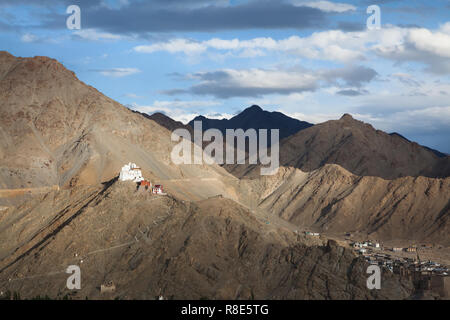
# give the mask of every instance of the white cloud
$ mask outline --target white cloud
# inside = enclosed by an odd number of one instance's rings
[[[200,100],[194,101],[196,100],[183,101],[179,100],[169,101],[165,101],[155,100],[152,106],[146,106],[152,108],[156,110],[168,110],[171,108],[195,108],[217,106],[217,105],[221,104],[215,101]]]
[[[171,53],[183,53],[187,55],[200,55],[210,50],[217,52],[231,52],[230,57],[253,57],[266,55],[270,53],[280,53],[316,60],[348,63],[358,60],[368,60],[376,56],[399,62],[414,61],[427,65],[427,70],[436,73],[450,73],[450,22],[446,22],[436,30],[430,30],[423,28],[404,28],[388,25],[379,30],[369,30],[354,32],[346,32],[339,30],[331,30],[320,32],[316,32],[306,37],[292,36],[284,39],[276,40],[269,37],[246,40],[234,39],[223,39],[215,38],[203,41],[197,41],[186,39],[173,39],[166,42],[160,42],[134,47],[135,52],[149,53],[164,51]],[[225,59],[228,55],[222,55]]]
[[[450,106],[444,106],[442,107],[430,107],[413,110],[407,110],[399,111],[383,115],[371,114],[361,114],[356,117],[371,123],[376,127],[387,132],[418,132],[434,132],[443,130],[443,128],[448,131],[450,127]]]
[[[39,37],[35,35],[30,33],[28,33],[24,34],[21,38],[21,41],[27,43],[39,41]]]
[[[339,3],[327,1],[309,1],[295,0],[291,2],[294,3],[292,4],[299,6],[305,6],[318,9],[325,12],[332,12],[341,13],[349,11],[355,11],[356,7],[352,5],[344,3]]]
[[[136,68],[112,68],[110,69],[100,69],[90,70],[93,71],[98,72],[105,76],[112,77],[122,77],[132,75],[140,72],[142,71]]]
[[[342,68],[311,70],[299,67],[284,69],[261,69],[257,68],[245,69],[222,69],[214,71],[193,73],[186,76],[187,79],[194,80],[198,82],[187,89],[177,89],[167,90],[162,93],[169,95],[176,95],[189,93],[199,95],[210,95],[219,98],[246,97],[260,97],[265,95],[278,94],[286,95],[311,91],[315,91],[319,88],[333,85],[338,87],[353,88],[360,88],[377,77],[378,73],[373,69],[361,66],[350,66],[350,65]]]
[[[126,39],[130,38],[121,35],[104,32],[97,31],[96,29],[83,29],[73,32],[74,35],[82,39],[92,41],[114,41]]]
[[[326,33],[315,33],[309,37],[302,38],[297,36],[292,36],[288,38],[279,40],[275,40],[271,38],[257,38],[246,40],[233,39],[229,40],[215,38],[201,42],[187,39],[172,39],[166,42],[160,42],[148,45],[143,45],[134,47],[134,51],[142,53],[152,53],[160,51],[168,52],[173,54],[178,53],[183,53],[189,55],[201,54],[205,52],[209,49],[221,51],[239,52],[238,56],[243,57],[252,57],[265,55],[267,51],[282,52],[313,59],[336,60],[345,62],[364,58],[360,52],[353,49],[351,44],[346,49],[341,45],[342,41],[348,40],[348,36],[344,33],[340,31],[329,31]]]
[[[133,49],[137,52],[144,53],[151,53],[159,51],[165,51],[171,53],[178,53],[182,52],[187,55],[196,54],[206,51],[207,47],[203,44],[192,40],[182,39],[172,39],[167,42],[157,43],[150,45],[145,45],[137,46]]]
[[[131,109],[148,114],[152,114],[156,112],[162,112],[176,121],[180,121],[185,124],[201,114],[211,118],[228,118],[233,116],[226,113],[218,113],[214,111],[209,111],[203,112],[204,109],[216,107],[221,104],[216,101],[198,100],[182,101],[178,100],[172,101],[163,101],[155,100],[152,105],[145,105],[131,104]],[[200,110],[196,111],[195,109],[203,109],[200,114]]]
[[[420,87],[421,85],[420,80],[416,80],[414,76],[410,74],[406,73],[398,72],[400,73],[396,73],[392,74],[392,77],[396,79],[402,83],[408,86],[415,87]]]
[[[254,68],[255,69],[234,70],[236,69],[224,69],[219,72],[225,72],[229,78],[228,83],[224,82],[224,86],[235,86],[233,85],[249,88],[270,88],[279,89],[292,88],[302,90],[315,87],[318,77],[311,73],[291,71],[271,70],[258,69]],[[195,75],[199,75],[203,80],[206,73],[198,73]],[[215,81],[215,79],[205,81]]]
[[[279,111],[293,118],[297,119],[301,121],[306,121],[310,123],[316,124],[324,122],[330,120],[335,119],[339,119],[342,115],[343,114],[331,113],[322,113],[306,114],[299,112],[287,112],[280,109]]]
[[[406,61],[415,61],[427,65],[427,70],[434,73],[450,73],[450,30],[449,23],[446,23],[437,30],[433,31],[423,28],[400,28],[396,27],[384,28],[380,30],[383,36],[376,39],[377,43],[371,46],[370,50],[381,57],[403,63]]]
[[[283,94],[287,94],[295,92],[314,91],[318,85],[319,76],[310,72],[298,72],[298,70],[269,70],[253,68],[251,69],[225,69],[209,72],[200,72],[187,76],[199,82],[188,89],[187,92],[199,95],[211,95],[220,98],[243,97],[258,97],[267,94],[273,94],[278,93]]]

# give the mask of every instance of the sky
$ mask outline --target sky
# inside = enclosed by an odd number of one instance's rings
[[[340,118],[345,112],[388,133],[397,132],[409,139],[450,154],[450,0],[418,1],[375,0],[335,1],[288,0],[152,0],[0,0],[0,49],[20,57],[48,56],[58,60],[75,73],[79,79],[131,109],[149,113],[160,112],[185,123],[200,114],[213,118],[229,118],[255,103],[267,111],[279,111],[300,120],[317,123]],[[66,10],[72,4],[80,7],[80,29],[68,28],[67,21],[73,13]],[[367,9],[376,4],[380,10],[380,28],[374,28],[366,21],[374,14]]]

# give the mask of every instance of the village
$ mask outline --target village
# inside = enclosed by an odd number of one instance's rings
[[[345,241],[339,241],[348,247],[352,248],[355,254],[362,257],[371,265],[376,265],[401,277],[412,281],[417,293],[422,295],[425,293],[444,298],[450,298],[450,270],[447,265],[428,259],[420,259],[420,254],[427,254],[428,257],[432,251],[440,249],[431,244],[411,245],[405,247],[391,246],[393,247],[383,245],[380,241],[370,240],[355,241],[351,232],[344,235]],[[319,232],[305,231],[303,232],[307,237],[318,238],[321,236]],[[294,232],[298,235],[298,229]]]
[[[412,281],[417,292],[423,294],[424,292],[433,293],[443,298],[450,296],[450,286],[449,267],[435,261],[420,258],[419,251],[422,252],[433,249],[433,245],[429,244],[416,245],[412,245],[405,247],[385,247],[379,242],[371,240],[361,241],[353,241],[347,238],[348,244],[352,247],[356,254],[362,256],[369,264],[383,267],[393,273]]]
[[[381,242],[372,240],[358,241],[353,241],[351,233],[345,233],[345,241],[346,245],[352,248],[357,255],[364,257],[367,262],[374,265],[384,266],[385,268],[394,273],[405,274],[411,271],[418,272],[424,272],[435,275],[448,276],[450,272],[449,267],[437,262],[431,260],[421,259],[419,255],[419,251],[425,252],[434,248],[432,244],[422,244],[421,246],[413,245],[406,247],[390,247],[384,246]],[[312,237],[319,237],[321,233],[309,231],[304,231],[304,235]],[[298,235],[298,229],[294,232]]]
[[[415,245],[407,247],[384,247],[378,242],[367,240],[369,241],[357,242],[350,242],[350,244],[357,254],[362,255],[370,264],[374,264],[384,266],[393,273],[400,273],[400,269],[418,272],[427,272],[438,275],[448,276],[449,269],[439,263],[429,260],[421,260],[419,254],[419,249],[425,250],[432,248],[428,245],[422,245],[420,248]],[[410,253],[406,255],[402,255],[399,253]]]

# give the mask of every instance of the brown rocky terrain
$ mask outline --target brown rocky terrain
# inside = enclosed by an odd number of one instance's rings
[[[292,165],[281,167],[277,175],[260,177],[258,168],[242,166],[243,179],[239,179],[217,165],[174,165],[169,157],[173,146],[169,129],[126,108],[78,80],[75,75],[56,61],[45,57],[17,58],[5,52],[0,53],[0,222],[0,290],[19,291],[25,297],[48,294],[51,298],[63,294],[67,276],[63,271],[70,264],[82,264],[85,284],[77,297],[104,298],[152,298],[160,294],[174,298],[243,298],[336,299],[407,298],[410,294],[410,286],[387,274],[385,291],[370,292],[366,289],[363,263],[349,251],[333,243],[326,245],[327,237],[315,242],[293,233],[298,228],[313,228],[326,232],[358,231],[384,239],[423,240],[449,245],[450,178],[404,177],[388,180],[375,176],[356,175],[337,165],[325,161],[317,168],[301,170]],[[146,179],[163,184],[168,197],[153,196],[136,192],[136,185],[114,182],[121,167],[130,161],[139,164]],[[384,136],[347,116],[328,125],[340,127],[345,132],[328,130],[332,142],[343,145],[366,134],[380,135],[373,148],[384,143]],[[408,157],[392,152],[402,165],[386,172],[384,164],[373,168],[386,174],[399,175],[408,172],[425,172],[418,162],[435,161],[436,157],[418,148],[417,158],[408,170]],[[337,159],[349,160],[357,145],[351,143],[347,149],[324,148]],[[118,290],[115,296],[101,296],[97,287],[110,280],[116,282]],[[310,148],[329,144],[322,132],[311,136]],[[288,137],[284,164],[298,157]],[[308,163],[316,163],[314,152],[307,151]],[[372,160],[364,158],[360,165],[369,168]],[[416,147],[399,142],[398,149]],[[348,138],[344,138],[347,125],[351,127]],[[299,132],[309,132],[318,125]]]
[[[440,158],[428,149],[407,140],[397,135],[390,135],[374,128],[369,124],[353,119],[350,115],[346,114],[339,120],[328,121],[306,129],[299,132],[281,142],[280,149],[280,163],[284,166],[290,166],[307,171],[316,169],[326,164],[337,164],[356,175],[363,176],[375,176],[387,179],[410,176],[445,177],[450,176],[450,156]]]
[[[340,120],[331,120],[300,131],[280,141],[280,165],[287,167],[294,167],[306,172],[318,169],[326,164],[336,164],[359,176],[374,176],[386,179],[393,179],[409,176],[420,176],[444,178],[450,176],[450,156],[436,156],[437,152],[410,141],[397,134],[388,134],[382,131],[374,129],[371,125],[355,119],[347,113]],[[252,170],[254,166],[225,165],[226,169],[237,177],[248,177],[248,173]]]
[[[173,299],[405,299],[412,294],[411,282],[401,280],[388,271],[383,271],[381,291],[366,289],[366,262],[332,241],[327,244],[309,243],[303,236],[259,222],[251,212],[231,200],[218,197],[198,202],[181,201],[173,197],[155,196],[137,191],[134,183],[112,181],[100,187],[83,186],[68,190],[55,191],[3,214],[1,218],[0,242],[4,244],[0,251],[0,291],[20,292],[22,298],[41,296],[60,297],[70,292],[64,287],[68,275],[63,272],[68,265],[79,265],[81,269],[82,289],[73,294],[73,298],[106,299],[153,299],[160,295]],[[99,286],[113,280],[117,292],[100,294]]]
[[[306,129],[281,141],[280,150],[280,162],[282,166],[277,175],[260,177],[260,165],[230,165],[224,166],[228,171],[241,179],[242,189],[253,190],[253,194],[259,196],[246,198],[240,201],[288,221],[301,228],[313,228],[318,231],[332,233],[360,232],[366,236],[386,241],[400,239],[413,243],[431,241],[450,246],[450,178],[448,178],[450,157],[438,157],[430,150],[396,135],[389,135],[353,118],[349,114],[338,120],[325,122]]]
[[[0,146],[0,187],[5,192],[9,191],[47,187],[61,187],[96,184],[109,180],[116,176],[123,165],[131,161],[140,164],[145,177],[155,182],[163,182],[167,185],[174,184],[173,193],[194,199],[199,199],[224,193],[220,179],[234,178],[217,165],[187,165],[173,166],[170,157],[173,145],[170,131],[154,122],[135,113],[78,80],[73,72],[69,71],[57,61],[46,57],[17,58],[5,52],[0,52]],[[203,179],[200,187],[195,187],[196,183],[188,178]],[[0,203],[17,203],[10,199],[1,198]]]
[[[242,189],[248,189],[251,194],[260,196],[241,200],[243,202],[251,202],[252,206],[278,216],[300,227],[311,227],[321,231],[334,233],[361,232],[373,238],[381,240],[401,239],[415,241],[432,241],[450,246],[450,178],[405,177],[392,180],[387,180],[377,177],[365,177],[357,176],[337,165],[326,165],[309,173],[293,168],[281,167],[276,175],[255,179],[241,179]],[[255,169],[248,176],[257,175],[259,170]]]

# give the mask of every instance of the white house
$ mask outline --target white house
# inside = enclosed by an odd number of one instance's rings
[[[163,191],[163,186],[161,185],[156,185],[152,188],[152,192],[155,194],[159,194],[163,195],[164,194]]]
[[[362,244],[358,242],[354,242],[356,243],[353,243],[353,248],[362,248]]]
[[[120,172],[119,176],[119,180],[122,181],[127,181],[140,182],[144,179],[142,175],[142,173],[139,167],[135,164],[130,162],[129,164],[123,166]]]

